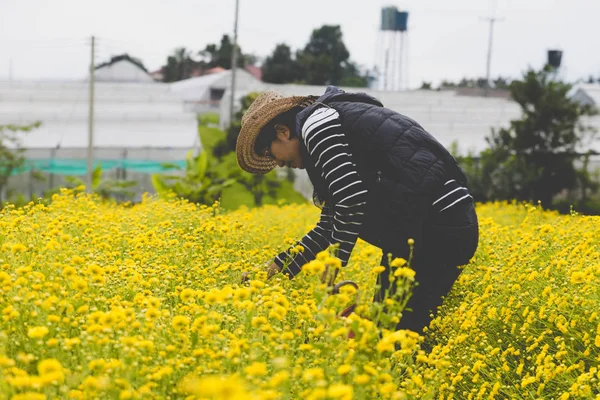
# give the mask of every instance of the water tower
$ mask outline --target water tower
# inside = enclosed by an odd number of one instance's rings
[[[562,51],[560,50],[548,50],[547,53],[547,64],[549,64],[552,68],[556,69],[560,68],[562,59]]]
[[[547,51],[547,64],[551,69],[551,78],[555,80],[559,79],[562,71],[561,67],[563,52],[557,49],[551,49]]]
[[[405,89],[406,85],[406,81],[405,38],[408,27],[408,12],[404,11],[399,11],[397,7],[390,6],[382,8],[381,13],[381,24],[377,47],[377,59],[376,63],[381,74],[379,81],[379,89],[392,91]]]

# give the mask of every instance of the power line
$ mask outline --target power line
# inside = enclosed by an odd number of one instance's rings
[[[37,45],[43,46],[46,45],[53,45],[84,44],[88,40],[84,37],[73,37],[69,38],[58,38],[36,39],[28,39],[12,38],[8,39],[4,38],[0,38],[0,42],[6,42],[18,44],[20,43],[34,46]]]

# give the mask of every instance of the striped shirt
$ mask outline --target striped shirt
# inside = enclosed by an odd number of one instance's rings
[[[304,252],[297,254],[293,259],[289,255],[289,250],[277,255],[275,262],[282,267],[286,261],[292,260],[285,271],[291,278],[299,272],[304,264],[316,258],[316,254],[334,244],[339,244],[337,255],[345,266],[355,245],[366,207],[367,189],[357,171],[350,152],[346,137],[343,132],[338,112],[331,108],[322,107],[314,111],[307,119],[302,128],[301,138],[309,153],[312,162],[320,172],[329,190],[333,207],[326,204],[322,210],[320,220],[315,228],[303,237],[297,244],[305,248]]]
[[[328,188],[333,208],[327,204],[323,207],[319,221],[315,227],[293,246],[276,256],[274,262],[280,267],[288,266],[284,271],[291,279],[300,272],[303,265],[315,259],[317,254],[335,243],[339,245],[337,255],[343,266],[347,264],[358,237],[366,209],[368,189],[358,173],[343,130],[338,112],[334,109],[326,107],[317,108],[308,118],[301,129],[301,139],[309,152],[311,160],[320,172]],[[436,199],[433,205],[438,211],[447,210],[470,196],[465,188],[459,186],[453,179],[446,183],[440,198]],[[299,244],[305,250],[292,256],[291,250]]]

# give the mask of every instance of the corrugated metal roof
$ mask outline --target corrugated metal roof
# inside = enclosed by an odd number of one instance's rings
[[[577,86],[572,89],[574,93],[572,97],[576,100],[584,104],[592,105],[600,108],[600,84],[583,84]]]
[[[97,83],[95,98],[95,145],[100,147],[163,148],[189,148],[194,145],[197,136],[195,115],[184,111],[183,102],[202,100],[211,87],[227,87],[230,82],[230,70],[170,84],[154,83]],[[470,151],[477,153],[487,148],[486,138],[492,129],[508,126],[509,122],[520,117],[522,111],[515,102],[504,98],[457,95],[454,91],[439,91],[423,90],[395,92],[350,88],[345,91],[364,91],[379,99],[387,107],[414,119],[446,146],[456,142],[462,155]],[[0,82],[0,124],[24,124],[39,120],[43,123],[42,127],[28,134],[24,143],[28,148],[67,147],[83,147],[87,146],[88,84],[84,82],[28,82],[16,83]],[[247,71],[240,70],[240,86],[236,92],[237,99],[250,91],[277,90],[286,96],[297,95],[320,95],[326,90],[325,86],[287,85],[264,84],[253,78],[246,80]],[[576,90],[600,105],[600,85],[580,85]],[[229,112],[227,91],[221,105],[221,117],[225,122]],[[600,128],[600,116],[587,119],[591,125]],[[600,152],[600,138],[590,146]]]
[[[99,147],[120,148],[192,148],[197,141],[197,123],[195,115],[184,111],[180,94],[171,92],[170,85],[157,83],[108,83],[100,82],[95,85],[94,144]],[[41,127],[23,135],[23,145],[27,148],[81,148],[87,146],[89,105],[89,88],[87,83],[79,82],[10,83],[0,81],[0,124],[27,124],[37,121],[43,122]]]
[[[209,89],[226,89],[230,87],[231,83],[231,70],[225,70],[223,71],[188,79],[176,82],[171,84],[172,91],[179,94],[186,101],[198,101],[207,100],[209,96]],[[236,71],[237,89],[241,91],[246,89],[248,85],[259,81],[246,70],[239,68]]]

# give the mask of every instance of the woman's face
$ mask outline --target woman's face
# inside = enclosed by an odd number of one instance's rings
[[[276,138],[266,150],[266,155],[276,161],[279,167],[288,166],[286,167],[293,168],[304,169],[304,165],[301,153],[300,145],[300,141],[298,137],[291,137],[289,128],[285,125],[275,124]]]

